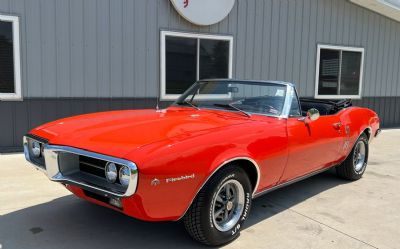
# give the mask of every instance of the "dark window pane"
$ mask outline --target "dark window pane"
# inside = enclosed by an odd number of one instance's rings
[[[320,49],[320,61],[318,89],[318,95],[337,95],[338,91],[339,69],[339,65],[340,51],[325,49]]]
[[[188,38],[172,37],[166,37],[166,94],[181,94],[186,90],[196,81],[197,75],[197,58],[197,39]]]
[[[14,65],[13,51],[12,28],[12,23],[8,22],[0,21],[0,93],[15,93],[14,78]]]
[[[361,52],[355,52],[343,51],[342,54],[341,74],[340,95],[358,95],[359,91],[360,74],[361,60]]]
[[[199,78],[201,79],[224,78],[229,78],[228,72],[229,64],[229,41],[223,41],[202,39],[200,41],[200,67]]]

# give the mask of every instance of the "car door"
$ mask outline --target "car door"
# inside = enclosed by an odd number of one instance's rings
[[[316,121],[303,121],[300,115],[291,115],[287,121],[288,151],[288,158],[286,167],[281,179],[280,182],[284,182],[292,179],[332,165],[341,157],[341,147],[343,143],[343,128],[340,122],[340,115],[332,115],[320,116]]]

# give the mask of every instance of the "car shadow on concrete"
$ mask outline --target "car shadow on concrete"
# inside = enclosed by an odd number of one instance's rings
[[[3,249],[45,248],[72,248],[76,249],[85,248],[158,248],[162,247],[185,248],[206,248],[193,241],[187,234],[181,222],[163,222],[153,223],[136,220],[113,211],[87,202],[70,195],[46,203],[34,206],[0,216],[0,243]],[[254,200],[252,210],[244,229],[248,228],[273,216],[324,191],[347,182],[335,177],[333,172],[329,171],[267,194]]]
[[[251,213],[243,228],[245,229],[265,220],[275,215],[309,199],[325,191],[340,185],[351,183],[349,181],[338,178],[334,169],[332,169],[317,175],[266,194],[253,200]]]

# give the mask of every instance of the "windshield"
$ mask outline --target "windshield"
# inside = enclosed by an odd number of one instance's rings
[[[198,109],[213,109],[240,112],[244,115],[249,116],[252,114],[260,114],[272,116],[281,116],[285,100],[286,92],[286,85],[280,84],[261,82],[231,81],[224,80],[222,81],[216,81],[200,81],[191,86],[185,93],[181,95],[173,105],[186,106]]]

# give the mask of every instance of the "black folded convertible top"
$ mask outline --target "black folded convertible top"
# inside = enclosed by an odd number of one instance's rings
[[[351,99],[339,99],[337,100],[323,99],[301,98],[300,99],[300,100],[302,111],[306,111],[309,109],[314,108],[318,109],[322,116],[323,115],[332,115],[345,108],[352,106],[352,102]]]

